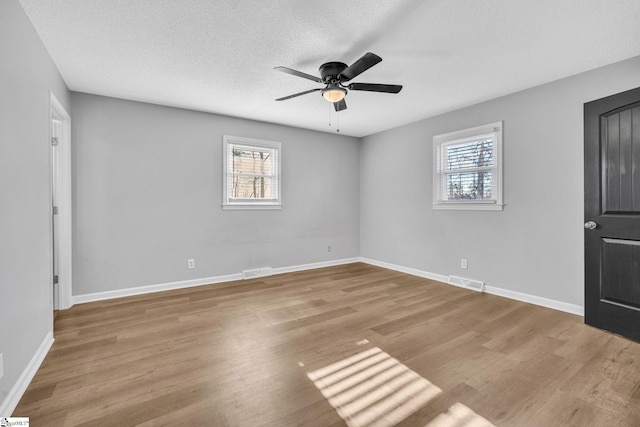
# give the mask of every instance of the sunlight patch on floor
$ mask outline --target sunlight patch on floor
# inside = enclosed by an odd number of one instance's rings
[[[380,349],[375,347],[307,374],[331,405],[350,427],[368,426],[387,427],[394,426],[420,409],[442,391],[440,389]]]
[[[495,427],[493,424],[463,404],[458,402],[449,408],[447,412],[439,415],[433,420],[424,427]]]

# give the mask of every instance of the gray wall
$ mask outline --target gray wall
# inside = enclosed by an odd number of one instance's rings
[[[361,147],[361,253],[363,257],[443,275],[455,275],[484,281],[488,285],[583,306],[583,103],[640,86],[640,56],[629,60],[377,134],[364,138]],[[504,120],[504,211],[452,211],[432,209],[432,139],[435,135],[494,122]],[[460,269],[460,258],[468,258],[468,270]]]
[[[78,295],[237,273],[247,269],[267,266],[283,267],[359,256],[359,139],[234,118],[73,92],[72,97],[72,132],[74,187],[73,294]],[[283,209],[271,211],[222,211],[222,134],[282,142]],[[187,270],[187,258],[195,258],[197,269]],[[331,254],[327,250],[328,245],[334,246]]]
[[[0,381],[0,407],[52,327],[52,294],[50,230],[49,93],[50,89],[69,112],[69,93],[55,66],[17,0],[1,0],[0,6],[0,253],[0,351],[4,356],[4,376]]]

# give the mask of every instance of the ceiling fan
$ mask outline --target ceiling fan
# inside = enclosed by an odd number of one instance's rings
[[[371,83],[355,83],[345,84],[365,71],[382,61],[382,58],[373,53],[368,52],[351,65],[349,66],[341,62],[329,62],[322,64],[319,68],[321,78],[286,67],[280,66],[273,68],[282,72],[324,84],[325,88],[317,88],[276,99],[276,101],[281,101],[314,92],[320,91],[323,97],[330,102],[332,102],[336,111],[341,111],[347,108],[346,103],[344,99],[349,90],[360,91],[367,91],[389,93],[398,93],[402,89],[402,85],[377,84]]]

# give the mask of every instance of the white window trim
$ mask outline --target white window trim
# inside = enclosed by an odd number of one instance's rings
[[[503,130],[503,121],[493,123],[462,130],[434,136],[433,139],[433,209],[458,210],[503,210],[503,157],[502,148]],[[440,165],[438,164],[439,152],[442,146],[481,138],[489,135],[495,135],[495,139],[494,146],[496,167],[491,169],[496,171],[493,181],[493,187],[496,191],[496,200],[466,200],[446,201],[438,200],[439,188],[441,184],[441,179],[444,174],[440,172]]]
[[[277,210],[282,209],[282,204],[281,183],[282,177],[281,173],[282,157],[281,143],[277,142],[241,137],[227,135],[223,135],[223,192],[222,209],[227,210]],[[228,160],[227,158],[229,145],[243,145],[251,147],[277,149],[277,199],[270,201],[263,201],[256,199],[242,199],[242,201],[230,201],[229,199],[227,182],[229,177],[228,170]]]

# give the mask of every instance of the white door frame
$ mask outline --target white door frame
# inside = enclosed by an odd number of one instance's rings
[[[72,305],[72,194],[71,167],[71,120],[70,116],[52,92],[50,92],[50,142],[53,135],[51,134],[52,122],[55,119],[62,122],[61,131],[58,137],[57,154],[58,165],[55,169],[57,173],[57,190],[58,226],[57,236],[58,240],[58,273],[59,279],[57,289],[57,298],[54,298],[55,304],[54,309],[69,309]],[[53,272],[52,274],[52,287],[53,285]]]

